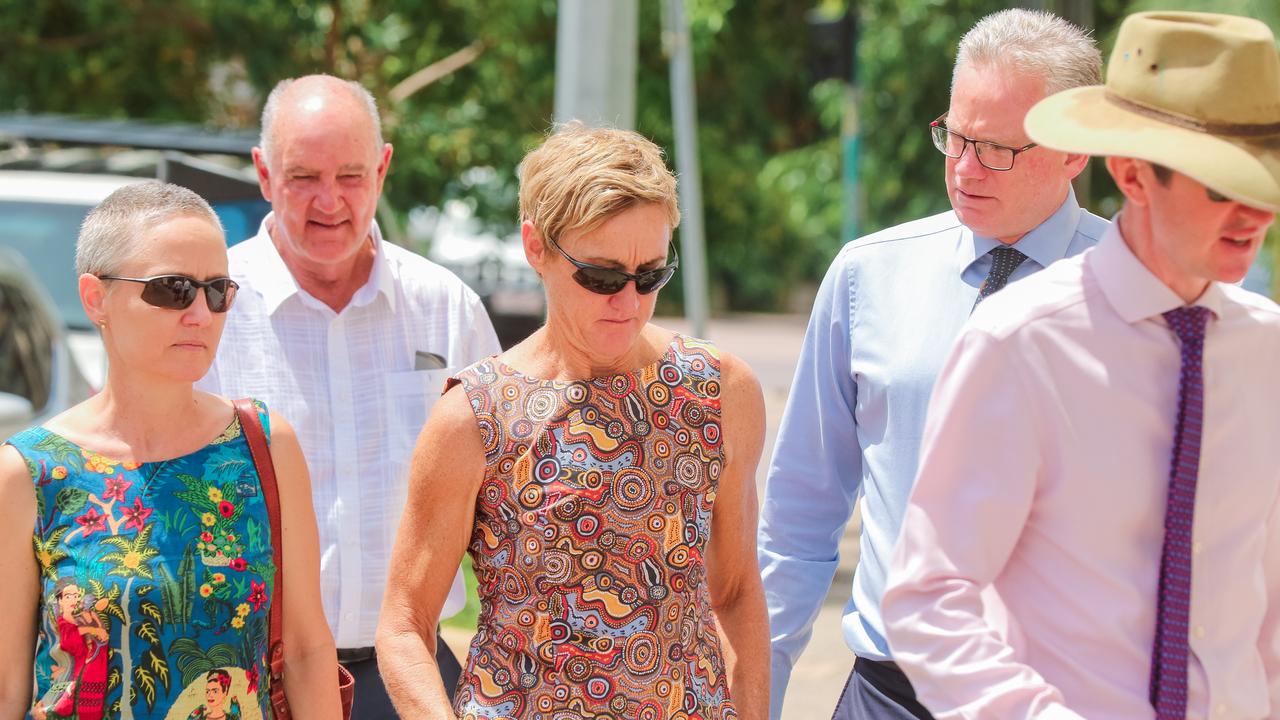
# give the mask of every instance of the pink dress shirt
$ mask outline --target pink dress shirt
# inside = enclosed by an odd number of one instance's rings
[[[1179,343],[1160,315],[1183,302],[1138,261],[1113,225],[1095,248],[1012,285],[979,306],[953,351],[932,393],[918,477],[897,546],[881,609],[893,655],[938,720],[953,718],[1153,718],[1148,689],[1167,489],[1176,416],[1180,357]],[[1204,349],[1205,419],[1194,523],[1188,718],[1280,718],[1280,307],[1261,296],[1216,282],[1195,302],[1212,310]]]

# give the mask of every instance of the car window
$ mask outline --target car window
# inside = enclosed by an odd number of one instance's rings
[[[22,288],[6,280],[0,279],[0,392],[8,392],[28,399],[36,409],[43,408],[48,401],[51,387],[54,331]]]
[[[67,327],[89,330],[92,326],[82,308],[78,291],[78,278],[74,269],[75,245],[81,223],[91,208],[89,205],[45,202],[0,201],[0,246],[13,248],[24,258],[39,282],[43,284],[52,298],[61,321]]]

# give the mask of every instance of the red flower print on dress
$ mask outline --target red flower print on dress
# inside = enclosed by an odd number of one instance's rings
[[[201,533],[199,537],[202,542],[209,543],[213,542],[213,535],[207,531]]]
[[[247,602],[251,603],[255,612],[259,611],[263,604],[267,603],[267,596],[265,590],[265,582],[251,581],[251,592],[248,597]]]
[[[106,489],[102,495],[103,501],[112,500],[117,500],[124,503],[125,498],[125,494],[133,482],[125,480],[123,475],[106,478]]]
[[[243,571],[247,569],[247,564],[243,557],[238,557],[233,559],[230,563],[230,567],[234,570],[239,571]]]
[[[218,503],[218,509],[223,518],[231,518],[235,511],[235,506],[230,502],[225,500]]]
[[[106,527],[106,516],[98,512],[97,507],[90,507],[88,511],[80,517],[76,518],[76,522],[82,526],[85,536],[100,531],[105,531]]]
[[[144,507],[142,503],[142,499],[137,497],[132,507],[126,506],[121,508],[122,515],[125,520],[124,528],[131,528],[141,530],[149,516],[153,513],[153,509]]]
[[[248,682],[247,687],[247,692],[252,693],[256,692],[258,686],[259,676],[259,672],[255,663],[246,672],[246,677]]]

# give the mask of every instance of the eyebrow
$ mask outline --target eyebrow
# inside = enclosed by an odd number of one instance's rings
[[[593,257],[588,257],[582,261],[602,266],[625,271],[627,268],[625,264],[612,259]],[[642,262],[636,266],[637,271],[644,269],[648,266],[658,266],[665,263],[669,255],[669,248],[668,252],[662,256]]]
[[[317,168],[298,165],[287,166],[285,170],[286,174],[319,174],[323,171]],[[338,174],[354,172],[366,172],[368,167],[360,163],[352,163],[340,166],[337,170]]]

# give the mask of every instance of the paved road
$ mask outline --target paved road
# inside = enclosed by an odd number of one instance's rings
[[[784,720],[822,720],[830,716],[854,659],[840,635],[840,616],[848,596],[858,552],[856,523],[851,523],[841,544],[841,563],[831,590],[815,623],[813,637],[793,672],[784,707]],[[761,383],[766,405],[766,444],[757,477],[757,490],[763,495],[768,463],[792,379],[803,336],[807,318],[794,315],[740,315],[712,320],[707,336],[723,349],[744,359],[756,371]],[[469,633],[445,627],[444,638],[460,654],[470,643]],[[681,318],[658,318],[655,323],[687,333],[689,325]]]
[[[830,717],[853,662],[853,656],[843,641],[840,630],[840,618],[852,584],[852,574],[858,555],[856,522],[849,525],[841,544],[841,562],[831,589],[815,622],[813,637],[793,671],[784,706],[783,719],[788,720],[824,720]],[[766,404],[766,444],[757,477],[758,492],[763,495],[768,464],[791,384],[808,317],[792,315],[739,315],[712,320],[707,335],[722,348],[742,358],[754,369],[760,380]],[[680,318],[659,318],[655,323],[686,332],[687,324]]]

